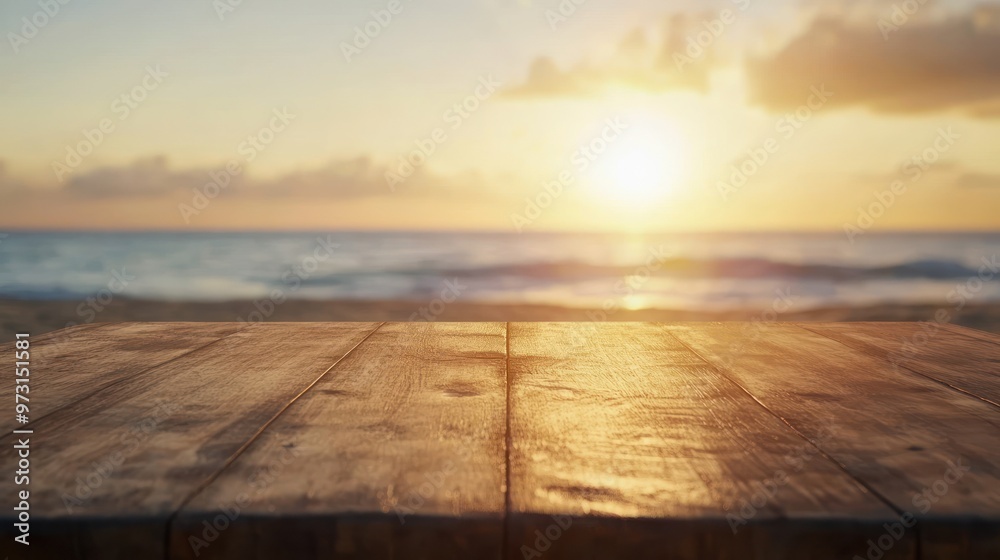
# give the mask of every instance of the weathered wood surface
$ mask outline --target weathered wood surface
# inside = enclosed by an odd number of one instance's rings
[[[815,442],[832,429],[834,434],[817,444],[828,456],[902,515],[909,514],[920,520],[920,556],[933,559],[997,557],[1000,548],[1000,409],[901,368],[800,327],[776,324],[767,326],[761,335],[748,337],[728,324],[668,327],[668,331],[729,376],[793,429]],[[952,355],[956,363],[969,360],[964,339],[959,341]],[[971,523],[970,519],[984,520],[985,524]]]
[[[233,464],[183,509],[172,527],[172,558],[268,559],[278,549],[293,558],[483,558],[496,557],[503,538],[505,466],[505,325],[501,323],[417,323],[385,325],[280,417]],[[212,521],[219,504],[232,504],[241,510],[218,537],[210,541],[205,521]],[[267,530],[281,512],[280,532]]]
[[[32,339],[31,547],[13,544],[13,478],[0,488],[3,504],[0,554],[12,558],[290,558],[662,558],[775,559],[783,558],[1000,559],[1000,336],[942,325],[926,338],[927,326],[908,324],[735,324],[372,323],[366,324],[145,324],[85,325]],[[17,469],[10,419],[0,462],[6,474]],[[12,394],[12,375],[0,382]]]
[[[30,418],[35,421],[77,400],[83,400],[109,386],[147,371],[160,364],[188,353],[237,331],[239,327],[236,323],[192,323],[182,329],[171,323],[125,323],[81,325],[30,339],[32,343],[30,355],[33,368],[42,370],[46,374],[37,376],[31,382]],[[15,376],[0,376],[0,394],[9,395],[14,392]],[[3,433],[8,434],[13,428],[30,427],[18,425],[12,415],[5,415]],[[3,355],[12,356],[12,346]]]
[[[812,443],[795,432],[658,325],[585,324],[512,324],[510,357],[511,473],[510,550],[517,554],[545,551],[545,558],[656,558],[668,542],[671,558],[793,558],[840,559],[865,548],[865,540],[878,538],[883,523],[893,521],[893,511],[820,453]],[[914,546],[910,539],[885,558],[912,558]],[[855,530],[845,533],[835,524],[813,524],[814,519],[851,520]],[[631,528],[616,520],[633,518],[648,520]],[[535,535],[548,529],[559,537],[550,540]]]
[[[116,383],[84,400],[75,401],[31,423],[31,444],[36,453],[31,469],[34,515],[53,521],[50,529],[40,522],[32,552],[54,558],[163,558],[164,532],[168,518],[199,485],[222,468],[232,456],[297,395],[373,331],[377,324],[261,324],[248,327],[219,341]],[[0,462],[13,473],[17,455],[11,444],[0,449]],[[7,483],[0,490],[0,502],[16,504],[16,486]],[[9,538],[0,543],[4,555],[19,552]],[[32,378],[41,380],[47,372],[35,368]],[[117,525],[108,518],[127,518],[130,523]],[[104,329],[87,329],[81,335],[95,335]],[[176,331],[186,331],[190,325],[174,325]],[[45,533],[51,531],[59,538],[46,538]]]
[[[984,344],[982,340],[971,336],[947,336],[951,333],[938,327],[934,323],[881,325],[876,323],[811,326],[803,325],[806,329],[841,342],[847,346],[888,362],[893,367],[911,371],[982,399],[1000,408],[1000,347],[993,344]],[[966,359],[955,360],[957,354],[965,355]]]

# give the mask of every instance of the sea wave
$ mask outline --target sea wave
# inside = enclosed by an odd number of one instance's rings
[[[797,263],[755,258],[707,259],[676,258],[656,262],[622,266],[597,265],[574,260],[464,267],[418,268],[404,268],[388,270],[355,270],[315,276],[302,280],[304,285],[321,286],[344,285],[362,277],[376,276],[421,277],[432,276],[466,278],[491,278],[512,277],[536,280],[579,280],[624,277],[638,275],[671,278],[746,279],[780,278],[789,279],[820,279],[846,282],[874,280],[943,280],[968,278],[976,275],[978,270],[952,260],[921,260],[872,267]]]

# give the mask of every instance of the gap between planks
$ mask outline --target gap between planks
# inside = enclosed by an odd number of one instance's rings
[[[505,387],[506,391],[505,408],[505,469],[504,510],[502,531],[501,554],[501,560],[510,559],[510,527],[511,497],[511,467],[510,460],[512,444],[511,417],[511,402],[512,396],[510,370],[510,322],[505,322]]]
[[[168,518],[166,526],[166,560],[170,560],[170,535],[177,516],[191,501],[209,486],[228,468],[286,411],[386,324],[381,322],[270,418],[264,425],[229,457],[226,462],[191,492]],[[900,508],[830,455],[818,444],[796,428],[783,417],[770,408],[733,377],[727,368],[712,363],[678,336],[665,327],[662,332],[685,348],[709,368],[713,369],[813,448],[825,458],[898,515],[905,513]],[[512,382],[510,370],[511,322],[504,322],[505,350],[504,374],[505,378],[505,429],[504,513],[502,527],[501,558],[509,558],[511,550],[509,519],[511,511],[511,455],[512,445],[511,416]],[[932,377],[903,366],[906,370],[994,406],[1000,406],[996,403]],[[834,341],[852,350],[858,351],[847,344],[801,325],[794,325],[811,334]],[[226,335],[185,354],[197,351],[213,344],[231,335]],[[921,541],[920,535],[916,533],[915,544],[919,558]],[[968,338],[976,338],[960,333],[956,333]],[[919,526],[914,529],[919,532]]]
[[[266,422],[242,445],[226,460],[224,464],[197,486],[175,509],[168,518],[165,528],[164,541],[164,560],[171,560],[171,537],[172,527],[179,513],[199,494],[210,485],[248,449],[260,436],[270,426],[297,401],[322,380],[328,374],[387,323],[382,321],[356,344],[336,360],[321,374],[299,393],[295,396],[278,411]]]
[[[892,364],[898,367],[967,396],[983,402],[999,409],[1000,409],[1000,403],[967,390],[956,386],[943,380],[933,376],[916,370],[904,364]],[[853,352],[861,352],[873,359],[883,361],[883,359],[853,347],[848,344],[821,331],[801,324],[793,324],[792,326],[830,340],[847,348]],[[984,341],[957,331],[952,331],[947,331],[960,334],[966,338],[980,342]],[[886,359],[886,363],[890,363]]]
[[[130,376],[123,376],[122,378],[102,386],[84,395],[34,419],[25,425],[25,429],[42,420],[67,408],[75,406],[108,389],[132,380],[166,364],[170,363],[211,346],[241,331],[238,330],[222,336],[174,357],[154,364]],[[0,437],[0,441],[14,438],[13,434],[6,434]],[[104,326],[110,325],[113,323],[101,323],[90,329],[95,330]],[[249,324],[247,328],[253,328],[253,324]]]
[[[740,383],[733,378],[730,372],[725,369],[710,362],[696,350],[679,337],[675,336],[668,328],[662,328],[665,333],[686,348],[708,367],[714,369],[723,377],[747,395],[762,408],[777,419],[789,429],[814,448],[823,456],[858,484],[868,491],[898,515],[901,516],[906,512],[898,507],[894,503],[852,472],[842,463],[836,460],[815,442],[793,426],[784,418],[771,409]],[[919,533],[916,533],[918,552],[919,559]],[[919,531],[919,527],[914,527],[915,531]]]

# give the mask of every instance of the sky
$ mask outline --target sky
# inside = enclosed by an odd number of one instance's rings
[[[0,5],[0,124],[0,229],[142,229],[175,230],[397,229],[534,231],[931,230],[1000,230],[1000,7],[997,3],[893,1],[827,3],[816,0],[623,1],[585,0],[408,0],[324,1],[196,0],[169,2],[110,0],[10,0]]]

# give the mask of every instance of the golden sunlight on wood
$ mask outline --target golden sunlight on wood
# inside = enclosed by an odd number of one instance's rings
[[[31,357],[46,370],[32,381],[31,413],[43,417],[30,438],[47,460],[31,464],[31,521],[40,535],[30,559],[155,558],[166,560],[479,558],[502,559],[838,560],[866,556],[871,543],[895,535],[880,560],[995,559],[1000,545],[1000,452],[998,426],[1000,336],[944,324],[911,358],[898,355],[900,341],[921,335],[926,327],[913,323],[715,323],[614,323],[597,317],[577,323],[473,322],[318,323],[114,323],[79,325],[31,340]],[[83,478],[114,457],[120,457],[112,477],[88,486]],[[0,449],[0,461],[15,470],[20,450],[9,444]],[[0,556],[18,557],[10,522]],[[0,486],[0,501],[18,504],[18,485]],[[898,511],[911,511],[922,531],[905,530]],[[0,377],[0,390],[13,395],[15,377]],[[21,426],[11,414],[4,428]]]

